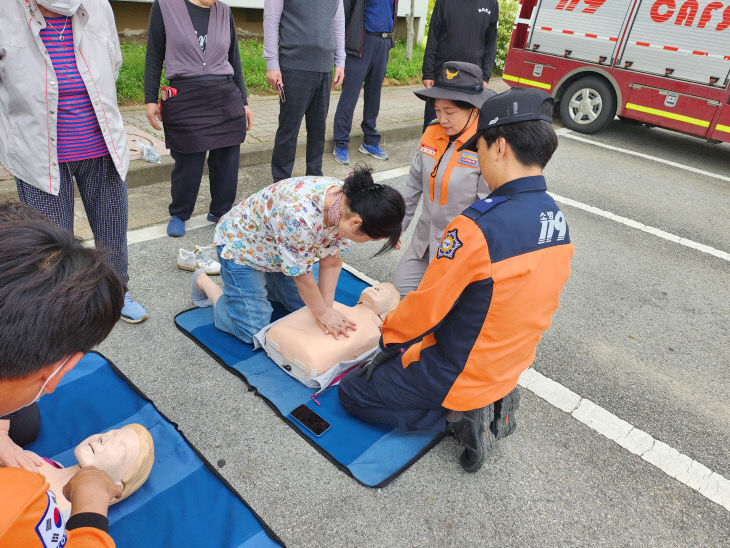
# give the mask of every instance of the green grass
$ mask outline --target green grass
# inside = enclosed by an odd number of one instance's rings
[[[140,103],[144,103],[144,71],[145,53],[146,49],[145,45],[132,42],[121,41],[121,47],[123,62],[116,85],[119,104]]]
[[[121,44],[123,63],[117,83],[118,102],[123,105],[134,104],[140,104],[144,102],[144,66],[146,45],[139,40],[129,41],[122,39]],[[274,90],[269,86],[265,79],[266,63],[263,57],[263,45],[261,41],[250,39],[243,40],[239,41],[244,79],[249,93],[256,94],[273,94]],[[424,49],[422,45],[414,45],[413,58],[409,63],[405,59],[405,42],[399,42],[391,52],[386,76],[391,84],[405,84],[419,81]]]
[[[386,72],[386,76],[394,84],[406,84],[411,83],[415,80],[420,82],[424,51],[424,47],[419,44],[414,44],[411,62],[406,60],[406,46],[405,41],[395,43],[395,47],[390,51],[388,65]]]

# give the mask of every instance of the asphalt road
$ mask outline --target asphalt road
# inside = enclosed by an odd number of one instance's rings
[[[730,539],[730,512],[523,388],[518,432],[503,441],[478,474],[465,474],[458,465],[459,448],[451,438],[442,442],[386,488],[375,490],[361,486],[330,463],[279,419],[268,406],[174,327],[173,315],[189,306],[190,274],[175,268],[176,248],[210,243],[213,225],[190,231],[183,239],[157,238],[130,245],[132,292],[150,311],[150,320],[137,326],[120,323],[100,347],[181,429],[289,546],[727,546]],[[730,479],[730,336],[730,264],[725,260],[660,238],[572,206],[563,206],[576,249],[571,275],[552,326],[539,345],[534,369],[725,477]],[[557,195],[593,206],[727,252],[730,248],[730,182],[561,136],[559,148],[546,172],[549,189]],[[730,146],[709,144],[689,137],[615,122],[605,133],[585,138],[726,176],[730,173]],[[130,191],[131,225],[138,226],[166,220],[167,183]],[[352,247],[345,260],[378,281],[390,279],[399,255],[371,258],[376,245]],[[242,170],[239,194],[244,196],[269,182],[268,165]],[[375,167],[388,170],[409,164],[417,142],[389,143],[392,159]],[[327,158],[324,172],[342,177],[345,170]],[[208,193],[202,193],[196,213],[204,213]],[[387,182],[402,188],[404,175]]]

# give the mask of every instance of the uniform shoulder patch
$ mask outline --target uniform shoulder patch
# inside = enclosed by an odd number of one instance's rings
[[[457,250],[463,246],[463,244],[458,237],[458,229],[452,229],[444,234],[441,240],[436,257],[437,259],[444,258],[453,259]]]
[[[65,524],[57,504],[55,495],[52,491],[47,491],[48,503],[45,511],[36,526],[35,529],[41,543],[44,548],[62,548],[66,545],[67,539],[65,528]]]
[[[462,152],[459,158],[458,163],[464,164],[474,168],[478,167],[478,157],[476,153],[468,151],[462,151]]]

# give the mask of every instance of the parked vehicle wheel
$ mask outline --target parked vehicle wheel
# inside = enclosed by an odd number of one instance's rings
[[[616,101],[612,91],[607,83],[598,77],[584,77],[570,84],[562,96],[560,103],[560,113],[562,121],[569,129],[586,134],[594,133],[602,129],[614,118],[616,111]]]

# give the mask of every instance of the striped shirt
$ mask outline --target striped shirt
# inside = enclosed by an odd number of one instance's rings
[[[46,17],[46,27],[40,31],[40,36],[49,54],[57,79],[59,92],[57,126],[57,153],[59,162],[75,161],[100,157],[109,153],[89,96],[76,64],[73,42],[73,33],[71,19],[66,17]]]

